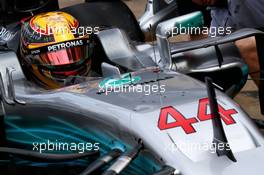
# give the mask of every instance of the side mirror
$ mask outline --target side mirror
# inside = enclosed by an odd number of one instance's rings
[[[105,78],[108,77],[113,76],[117,76],[121,77],[121,74],[119,68],[117,67],[104,62],[101,64],[102,73],[104,78],[105,76]]]
[[[187,32],[188,31],[189,32],[197,29],[204,26],[204,21],[202,12],[194,12],[189,14],[174,18],[163,22],[158,25],[156,31],[157,44],[161,58],[161,67],[165,68],[166,69],[170,69],[171,65],[171,56],[170,45],[168,39],[169,37],[179,35],[177,34],[183,33],[183,30]]]
[[[152,40],[153,38],[152,34],[154,33],[157,26],[160,22],[173,17],[178,16],[179,16],[178,11],[178,6],[176,2],[176,0],[148,0],[146,5],[144,14],[140,17],[138,21],[141,29],[144,34],[146,39],[148,40]],[[152,26],[151,29],[148,27]]]

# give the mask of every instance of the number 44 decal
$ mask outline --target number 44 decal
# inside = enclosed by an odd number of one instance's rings
[[[180,127],[184,130],[186,134],[191,134],[196,132],[195,128],[193,126],[194,123],[198,123],[200,121],[205,121],[210,120],[212,119],[212,115],[207,113],[209,102],[208,98],[203,98],[205,99],[200,99],[199,102],[197,118],[193,117],[194,118],[188,118],[188,119],[181,114],[178,110],[171,106],[166,107],[162,108],[160,114],[159,118],[158,127],[161,130],[171,129],[173,128]],[[218,107],[221,118],[226,125],[231,125],[236,123],[232,116],[233,115],[238,113],[235,109],[231,109],[225,110],[219,103]],[[168,124],[168,119],[169,115],[175,119],[175,122],[169,123]]]

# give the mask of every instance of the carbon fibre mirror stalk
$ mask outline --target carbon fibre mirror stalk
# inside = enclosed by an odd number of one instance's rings
[[[200,12],[194,12],[189,14],[171,19],[163,22],[158,25],[156,31],[157,44],[161,58],[161,67],[165,68],[166,69],[170,69],[171,67],[171,50],[168,38],[172,36],[178,35],[183,28],[193,30],[191,29],[201,27],[204,25],[203,14]]]
[[[219,112],[215,89],[211,78],[206,77],[205,79],[207,90],[207,91],[212,118],[213,130],[213,137],[214,135],[213,143],[216,148],[216,152],[218,156],[227,156],[231,161],[236,162],[237,162],[236,158],[234,156],[227,139],[223,126],[221,119],[220,113]]]

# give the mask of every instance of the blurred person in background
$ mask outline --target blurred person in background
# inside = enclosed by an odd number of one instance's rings
[[[203,6],[207,6],[210,8],[212,21],[211,22],[211,27],[225,27],[223,28],[231,27],[231,30],[234,31],[244,28],[255,28],[264,31],[264,5],[263,0],[193,0],[193,2]],[[249,67],[251,76],[255,81],[258,86],[259,82],[260,72],[259,62],[257,54],[257,51],[255,37],[250,37],[252,38],[248,38],[241,40],[237,41],[236,44],[240,51],[241,55]]]

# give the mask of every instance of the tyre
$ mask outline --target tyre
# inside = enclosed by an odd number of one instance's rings
[[[50,0],[46,6],[39,10],[41,11],[38,12],[46,12],[55,11],[59,9],[59,5],[58,0]]]
[[[122,1],[115,0],[113,1],[93,1],[68,7],[62,9],[60,10],[68,13],[74,16],[79,21],[82,26],[93,26],[114,27],[119,28],[124,30],[130,38],[130,39],[134,41],[143,42],[144,40],[144,36],[135,17],[131,11]]]
[[[25,10],[25,11],[21,9],[14,9],[15,3],[17,3],[16,7],[27,6],[21,1],[16,1],[10,0],[12,1],[8,1],[6,9],[8,9],[7,11],[3,12],[2,16],[4,16],[4,18],[0,18],[0,25],[6,25],[17,22],[24,18],[28,17],[31,15],[30,10]],[[32,13],[34,14],[38,14],[38,13],[54,11],[58,10],[59,8],[58,0],[49,0],[46,5],[39,9],[33,11]],[[26,2],[29,3],[30,1]],[[1,13],[1,9],[0,11]]]

